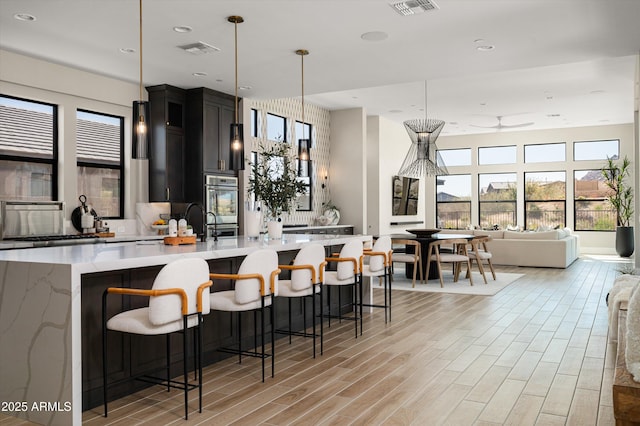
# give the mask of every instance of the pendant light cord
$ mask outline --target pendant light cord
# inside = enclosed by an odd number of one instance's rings
[[[302,117],[303,139],[306,139],[305,134],[306,128],[305,123],[305,119],[304,98],[304,92],[305,94],[304,87],[304,58],[305,54],[301,55],[301,75],[302,103]]]
[[[235,39],[235,96],[235,123],[238,123],[238,46],[237,25],[238,23],[237,20],[234,23]]]
[[[142,0],[139,0],[139,84],[140,96],[139,98],[141,102],[143,99],[143,53],[142,49],[143,43],[142,20]]]

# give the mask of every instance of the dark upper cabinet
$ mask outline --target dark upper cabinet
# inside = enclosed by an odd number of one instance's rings
[[[187,142],[185,151],[186,165],[186,197],[188,201],[196,201],[203,202],[204,194],[204,174],[219,174],[236,175],[235,171],[229,170],[230,148],[230,125],[234,120],[234,96],[206,88],[195,88],[186,91],[186,137]]]
[[[170,201],[175,202],[185,202],[185,139],[186,91],[169,85],[147,86],[150,106],[150,120],[149,175],[149,201],[154,202]]]

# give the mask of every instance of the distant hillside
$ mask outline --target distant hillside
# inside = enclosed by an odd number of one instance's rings
[[[598,170],[594,170],[589,172],[579,180],[584,181],[602,181],[604,180],[602,175],[600,171]]]

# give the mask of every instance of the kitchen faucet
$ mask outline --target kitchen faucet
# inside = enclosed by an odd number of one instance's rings
[[[196,202],[191,202],[186,208],[184,217],[188,221],[190,211],[192,207],[197,207],[200,209],[202,216],[202,228],[201,241],[204,242],[207,240],[207,222],[208,214],[214,214],[211,212],[206,212],[204,208],[201,204]],[[217,230],[215,226],[215,221],[214,223],[214,241],[217,241]],[[214,216],[215,218],[215,213]]]

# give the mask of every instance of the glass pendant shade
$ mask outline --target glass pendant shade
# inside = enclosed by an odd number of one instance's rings
[[[133,112],[132,123],[132,159],[148,159],[149,141],[149,130],[148,126],[149,120],[149,102],[145,101],[134,101],[132,108]]]
[[[308,167],[304,167],[304,163],[309,161],[310,139],[303,138],[298,140],[298,162],[299,160],[298,175],[300,177],[308,177]]]
[[[230,170],[244,170],[244,151],[243,128],[243,123],[232,123],[230,126]]]
[[[412,142],[411,146],[397,175],[407,177],[418,178],[425,175],[447,175],[448,173],[443,161],[438,161],[437,147],[435,142],[444,126],[445,122],[441,120],[425,118],[405,121],[404,124]]]

